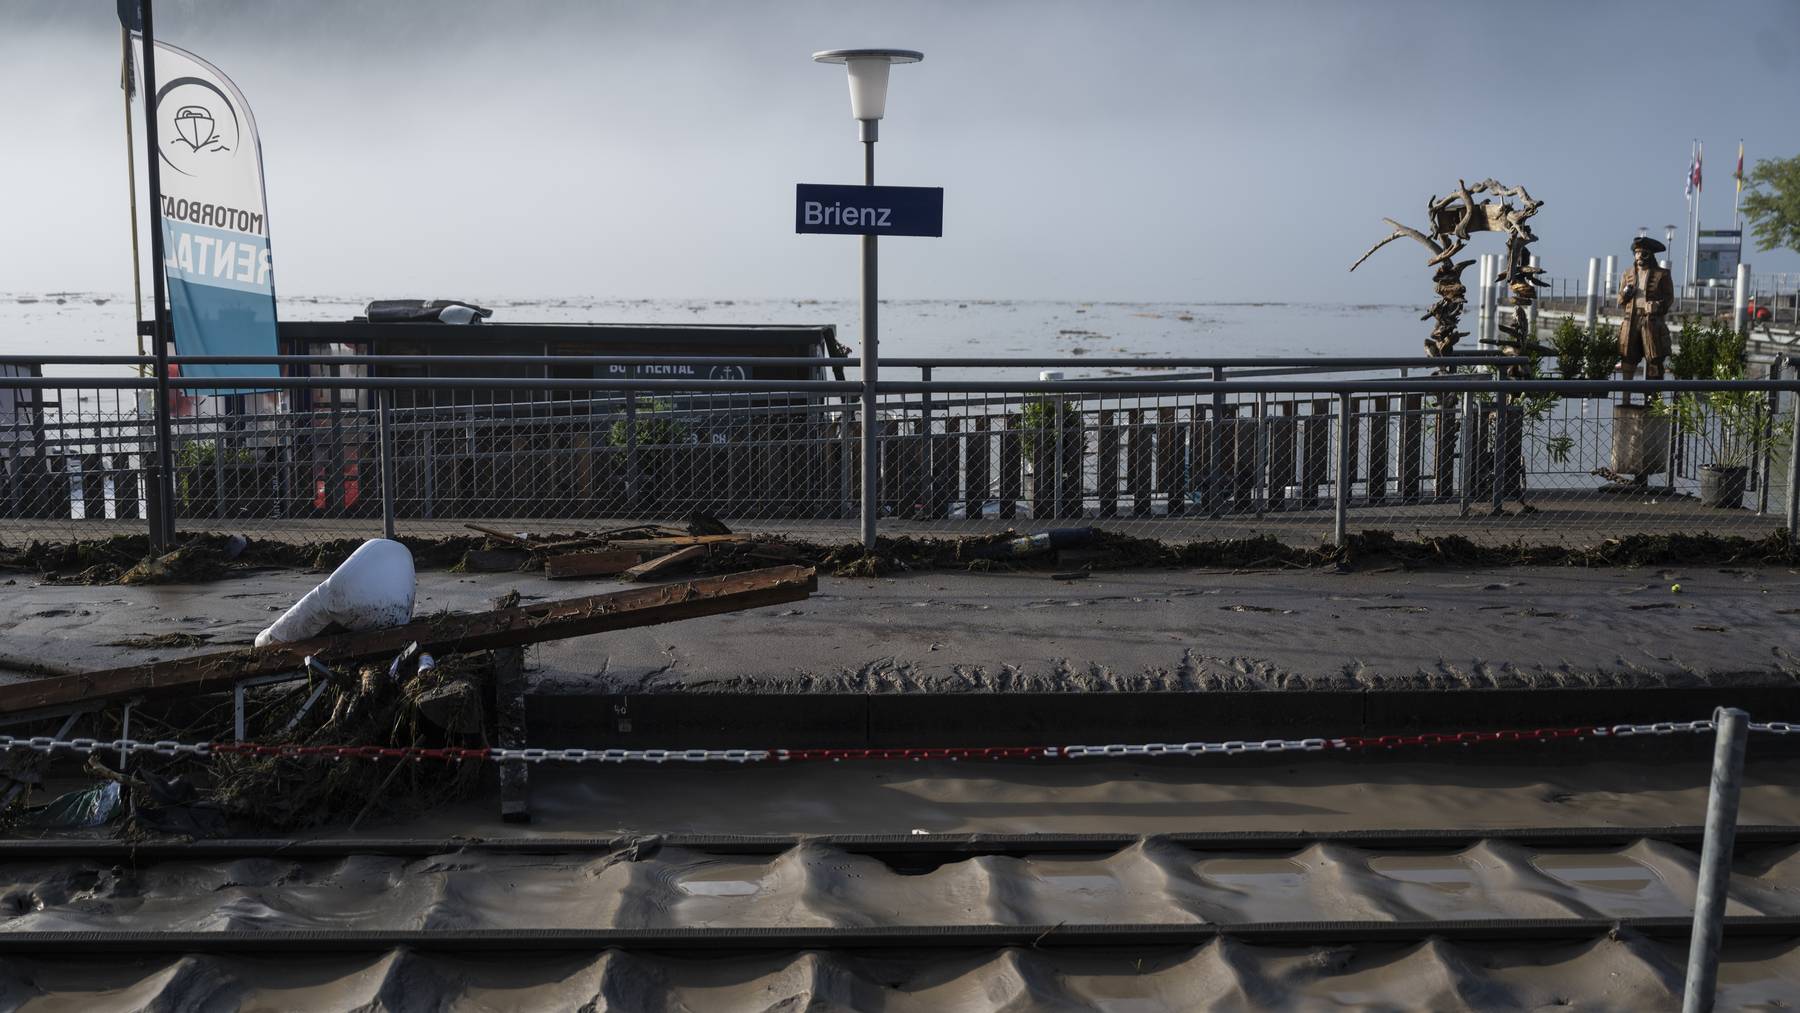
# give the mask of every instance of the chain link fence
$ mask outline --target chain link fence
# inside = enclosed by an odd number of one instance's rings
[[[1778,377],[1736,382],[1506,382],[1469,372],[1423,377],[1214,370],[1212,379],[992,380],[968,366],[959,380],[882,380],[875,417],[878,530],[884,535],[952,535],[1093,525],[1173,542],[1266,536],[1310,546],[1369,528],[1416,536],[1460,535],[1484,544],[1589,544],[1632,533],[1763,534],[1792,523],[1794,424],[1800,381]],[[177,533],[218,532],[300,541],[394,533],[415,538],[467,534],[467,524],[541,533],[587,531],[708,514],[737,529],[836,543],[858,539],[863,483],[861,383],[850,381],[720,381],[290,376],[265,382],[266,394],[222,394],[183,380],[170,393],[169,500]],[[47,379],[16,366],[0,377],[0,541],[72,540],[149,532],[158,481],[154,381],[144,378]]]

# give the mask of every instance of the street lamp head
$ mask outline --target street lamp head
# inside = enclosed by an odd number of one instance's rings
[[[816,62],[845,64],[847,68],[853,118],[870,125],[884,117],[889,70],[893,64],[919,62],[924,56],[919,51],[894,49],[841,49],[817,52],[812,56]]]

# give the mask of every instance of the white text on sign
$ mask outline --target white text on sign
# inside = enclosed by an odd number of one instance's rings
[[[879,227],[888,227],[891,208],[847,207],[835,203],[828,206],[816,201],[805,201],[803,208],[805,223],[809,225],[821,225]]]

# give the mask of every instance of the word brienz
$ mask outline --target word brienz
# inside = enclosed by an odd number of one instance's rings
[[[941,188],[798,184],[796,190],[796,229],[797,233],[919,236],[942,236],[943,192]]]
[[[817,201],[805,201],[801,207],[805,225],[829,225],[860,226],[883,229],[891,227],[892,208],[883,207],[845,207],[836,203],[825,205]]]

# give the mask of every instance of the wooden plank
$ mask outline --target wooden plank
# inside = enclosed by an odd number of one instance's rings
[[[593,552],[571,553],[550,557],[545,560],[545,570],[547,578],[555,580],[617,575],[643,561],[643,553],[637,550],[619,549],[611,549]]]
[[[1276,403],[1279,416],[1271,421],[1267,501],[1271,510],[1285,507],[1288,488],[1295,484],[1296,451],[1298,424],[1296,417],[1297,402],[1289,400]]]
[[[1151,428],[1144,423],[1144,410],[1132,409],[1127,412],[1128,422],[1127,466],[1128,476],[1128,489],[1132,504],[1132,515],[1138,517],[1151,516],[1152,474]]]
[[[335,666],[371,659],[388,659],[413,642],[433,654],[490,650],[670,622],[802,600],[817,588],[816,571],[807,567],[783,566],[467,615],[436,615],[388,629],[333,635],[257,649],[245,649],[0,686],[0,714],[83,703],[97,703],[141,694],[147,698],[225,690],[242,678],[299,670],[309,654]]]
[[[1374,411],[1369,415],[1367,501],[1372,504],[1384,503],[1386,499],[1390,444],[1392,397],[1383,395],[1369,399]]]
[[[981,519],[990,491],[990,419],[986,416],[978,416],[972,419],[972,430],[966,437],[967,444],[965,453],[967,493],[965,517],[971,519]]]
[[[1459,436],[1459,416],[1451,397],[1438,397],[1440,406],[1435,414],[1433,467],[1434,481],[1433,489],[1435,497],[1446,498],[1456,495],[1456,470]]]
[[[931,442],[932,489],[929,503],[928,516],[933,519],[949,519],[952,504],[959,500],[959,481],[962,470],[960,459],[962,444],[960,439],[961,419],[954,416],[946,416],[943,420],[944,434],[927,437]]]
[[[1119,454],[1120,434],[1115,421],[1115,411],[1102,409],[1099,414],[1099,428],[1096,473],[1096,492],[1099,498],[1098,517],[1103,518],[1115,518],[1118,514],[1119,490]]]
[[[1171,405],[1157,408],[1156,450],[1155,461],[1157,486],[1164,495],[1168,515],[1175,516],[1184,512],[1185,489],[1181,474],[1182,448],[1176,429],[1177,409]]]
[[[1084,472],[1086,424],[1082,411],[1076,406],[1076,410],[1062,415],[1062,455],[1057,464],[1061,478],[1061,497],[1058,503],[1058,516],[1064,518],[1080,518],[1084,512]]]
[[[1312,402],[1312,412],[1306,417],[1303,444],[1303,460],[1300,479],[1303,503],[1306,508],[1316,508],[1322,503],[1319,494],[1321,485],[1330,479],[1330,454],[1333,399],[1317,399]]]
[[[640,581],[704,557],[710,551],[707,545],[690,545],[631,567],[622,572],[621,579],[628,581]]]
[[[518,534],[509,533],[467,522],[464,527],[496,540],[524,547],[530,547],[531,544],[529,538]]]
[[[647,551],[666,550],[691,546],[747,541],[749,536],[739,534],[726,534],[722,535],[686,535],[651,538],[610,540],[607,544],[608,548]]]
[[[999,516],[1004,519],[1013,519],[1016,515],[1018,503],[1022,496],[1023,459],[1020,427],[1021,417],[1016,414],[1008,414],[1002,420],[1004,427],[999,438]]]
[[[1398,491],[1403,502],[1416,502],[1420,499],[1422,484],[1423,427],[1423,394],[1406,394],[1402,400],[1402,413],[1400,425],[1399,484]]]

